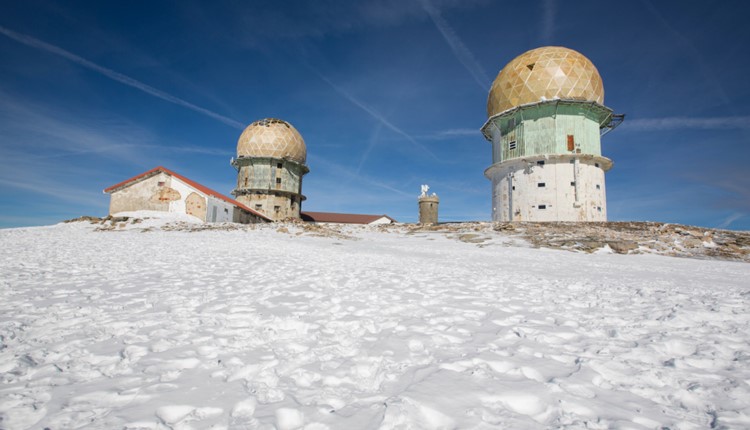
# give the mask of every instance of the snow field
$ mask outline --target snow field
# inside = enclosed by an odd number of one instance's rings
[[[147,233],[135,226],[120,231],[96,232],[87,222],[0,232],[0,428],[253,429],[304,429],[599,428],[740,428],[750,426],[750,293],[748,264],[642,255],[581,254],[516,246],[499,235],[477,247],[436,232],[383,232],[367,227],[342,228],[351,238],[316,236],[290,225],[283,233],[275,225],[230,231],[162,231],[152,222]]]

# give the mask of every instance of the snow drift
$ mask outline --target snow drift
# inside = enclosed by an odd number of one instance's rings
[[[479,244],[442,231],[365,227],[313,228],[297,225],[225,226],[203,227],[187,220],[151,219],[134,225],[131,220],[109,231],[95,231],[102,226],[79,222],[48,227],[0,230],[0,429],[77,428],[172,429],[207,428],[356,429],[547,428],[693,428],[750,426],[750,265],[740,262],[682,259],[653,255],[588,254],[529,247],[527,243],[495,231]]]

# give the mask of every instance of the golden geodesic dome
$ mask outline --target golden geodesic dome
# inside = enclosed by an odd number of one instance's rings
[[[565,99],[593,101],[603,105],[604,93],[602,80],[596,68],[590,60],[578,52],[564,47],[551,46],[533,49],[522,54],[511,61],[499,72],[490,89],[487,105],[488,118],[519,105],[553,99]]]
[[[283,120],[272,118],[267,118],[252,123],[242,132],[237,145],[237,157],[261,157],[286,158],[304,164],[306,160],[306,146],[300,133],[289,123]]]

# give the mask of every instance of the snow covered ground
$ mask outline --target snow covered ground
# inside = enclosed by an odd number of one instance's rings
[[[670,258],[656,255],[588,254],[528,247],[499,233],[480,244],[459,240],[452,234],[402,228],[344,227],[340,233],[294,225],[275,225],[195,229],[184,219],[181,227],[163,226],[165,220],[149,220],[106,232],[87,222],[0,231],[0,429],[48,428],[155,429],[174,428],[286,429],[589,428],[749,428],[750,422],[750,267],[749,263]]]

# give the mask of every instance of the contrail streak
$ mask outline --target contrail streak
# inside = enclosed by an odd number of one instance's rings
[[[368,145],[366,149],[361,158],[357,168],[356,173],[359,174],[363,166],[369,155],[377,143],[379,138],[379,136],[383,126],[382,123],[378,123],[373,133],[371,134]]]
[[[110,69],[103,67],[61,48],[24,34],[18,33],[0,25],[0,33],[22,44],[60,56],[77,64],[101,74],[111,79],[139,90],[148,94],[166,101],[192,110],[236,128],[243,129],[245,125],[235,120],[198,106],[148,85],[130,77]]]
[[[481,88],[486,92],[489,88],[490,79],[489,78],[471,52],[463,43],[459,37],[450,26],[435,7],[427,0],[422,0],[420,3],[444,38],[450,47],[456,57],[468,71]]]
[[[692,42],[680,32],[673,27],[669,22],[649,0],[641,0],[649,10],[672,35],[673,39],[683,46],[687,53],[691,55],[696,63],[699,69],[703,74],[706,81],[714,87],[717,95],[723,103],[730,105],[731,101],[721,82],[717,77],[714,67],[710,67]]]
[[[373,186],[387,190],[405,197],[410,197],[413,195],[393,187],[385,183],[368,177],[357,172],[355,172],[340,164],[334,162],[327,158],[311,155],[307,158],[313,159],[316,165],[326,165],[330,167],[332,171],[345,175],[355,180],[360,181]]]
[[[542,32],[542,44],[548,45],[552,43],[554,33],[555,25],[556,5],[555,0],[545,0],[543,3]]]
[[[742,213],[733,213],[717,226],[716,228],[723,229],[727,228],[728,227],[735,221],[744,217],[746,215]]]
[[[335,84],[309,65],[308,66],[316,75],[353,104],[361,109],[380,122],[387,128],[407,139],[411,143],[437,160],[437,156],[426,147],[417,141],[410,135],[390,122],[381,114],[368,106],[340,87]]]

